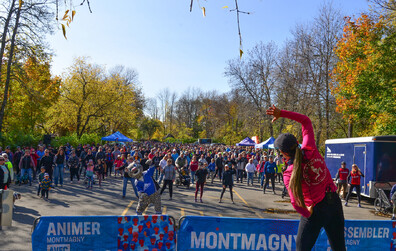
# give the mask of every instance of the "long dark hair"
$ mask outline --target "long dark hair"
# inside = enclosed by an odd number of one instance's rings
[[[294,155],[293,168],[289,184],[289,186],[296,201],[296,204],[301,207],[306,209],[305,201],[304,200],[302,188],[303,170],[302,165],[303,157],[302,150],[297,145],[290,154],[292,154],[291,157]]]

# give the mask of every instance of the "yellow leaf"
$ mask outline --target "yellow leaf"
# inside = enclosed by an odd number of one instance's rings
[[[19,10],[21,8],[24,2],[25,1],[19,0]]]
[[[205,7],[202,7],[203,16],[206,17],[206,12]]]
[[[228,8],[228,6],[224,6],[222,7],[223,9]]]
[[[65,39],[67,39],[66,34],[66,29],[64,24],[61,24],[62,28],[63,36],[64,34]]]
[[[244,52],[240,49],[240,57],[241,59]]]
[[[68,11],[67,9],[62,19],[63,20],[65,20],[68,16],[69,9]]]
[[[76,11],[74,9],[72,12],[72,20],[73,20],[76,13]]]

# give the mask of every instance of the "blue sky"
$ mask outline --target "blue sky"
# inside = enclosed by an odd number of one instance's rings
[[[60,28],[53,35],[48,37],[49,44],[54,53],[52,69],[53,74],[59,75],[71,65],[74,57],[85,56],[91,57],[91,62],[111,68],[116,65],[123,65],[136,70],[139,74],[140,84],[146,97],[155,97],[161,89],[167,88],[180,94],[189,87],[198,87],[204,91],[215,90],[226,92],[230,90],[224,71],[227,61],[239,57],[239,42],[235,12],[230,12],[234,7],[234,0],[220,0],[194,1],[193,12],[189,12],[190,0],[90,0],[93,13],[89,13],[87,6],[76,6],[77,13],[67,32],[68,40],[64,39]],[[239,10],[252,12],[251,16],[241,14],[240,20],[244,52],[260,41],[267,42],[274,41],[280,48],[290,35],[290,30],[297,24],[310,22],[317,15],[319,7],[329,0],[239,0]],[[343,15],[356,16],[369,9],[367,0],[332,0],[333,6],[341,10]],[[206,8],[206,17],[202,16],[202,11],[199,6]],[[224,10],[222,6],[230,6]]]

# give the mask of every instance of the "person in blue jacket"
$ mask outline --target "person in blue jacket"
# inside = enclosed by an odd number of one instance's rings
[[[209,177],[211,180],[211,184],[213,184],[214,176],[216,167],[215,163],[215,159],[213,158],[212,158],[210,163],[207,167],[207,168],[209,172]]]
[[[135,212],[139,215],[143,215],[142,214],[150,204],[153,204],[157,215],[162,213],[161,208],[161,200],[158,183],[156,183],[152,177],[154,173],[156,168],[152,161],[153,160],[147,160],[146,165],[148,165],[149,169],[143,172],[142,167],[138,166],[132,164],[127,167],[128,172],[130,176],[136,179],[135,182],[139,197],[138,204]],[[139,179],[143,177],[143,181]]]
[[[266,188],[269,183],[269,180],[271,180],[271,182],[274,195],[275,193],[275,179],[277,170],[277,166],[275,162],[274,161],[274,157],[270,155],[269,159],[270,160],[266,162],[264,167],[265,173],[265,184],[263,187],[263,192],[265,193]]]

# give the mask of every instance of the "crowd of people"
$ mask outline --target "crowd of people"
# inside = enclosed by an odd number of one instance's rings
[[[0,156],[0,179],[3,183],[3,188],[8,186],[12,183],[19,185],[26,183],[32,185],[33,180],[38,182],[38,195],[48,199],[48,190],[54,187],[63,186],[65,171],[69,171],[71,183],[81,182],[79,178],[83,178],[83,183],[87,189],[92,189],[95,182],[101,188],[103,180],[111,176],[123,178],[122,197],[125,198],[128,183],[130,183],[137,198],[138,194],[135,184],[135,179],[129,176],[124,170],[129,164],[133,163],[142,167],[143,171],[149,168],[147,161],[151,160],[152,165],[156,167],[153,177],[162,186],[160,190],[161,195],[167,187],[169,191],[169,199],[172,199],[174,183],[182,185],[195,185],[195,201],[202,201],[205,184],[212,184],[217,177],[223,186],[219,202],[228,186],[233,203],[232,190],[235,183],[244,183],[248,186],[255,186],[263,190],[264,194],[271,184],[272,191],[275,195],[276,180],[283,187],[283,173],[288,166],[283,155],[276,151],[223,145],[219,144],[206,145],[186,144],[175,144],[155,142],[122,143],[98,145],[94,144],[74,147],[68,144],[57,149],[50,146],[40,145],[36,148],[28,147],[23,148],[17,147],[15,152],[11,151],[10,147],[6,147]],[[358,207],[360,207],[360,178],[365,176],[354,163],[351,173],[343,161],[335,178],[337,186],[337,192],[347,205],[354,188],[358,196]],[[287,196],[287,190],[284,186],[282,197]],[[189,177],[190,181],[185,181],[183,177]]]
[[[195,185],[195,202],[203,202],[204,187],[219,179],[222,189],[219,198],[220,204],[227,187],[230,192],[230,198],[233,204],[233,187],[237,184],[255,186],[265,193],[271,183],[272,192],[276,194],[275,186],[276,180],[284,186],[282,196],[289,195],[293,206],[301,216],[296,242],[297,250],[311,250],[322,227],[326,229],[331,247],[336,250],[345,250],[344,231],[344,219],[340,196],[344,200],[347,207],[353,188],[358,193],[358,207],[360,207],[360,178],[365,176],[354,163],[350,172],[346,167],[346,162],[342,162],[334,182],[316,146],[311,121],[306,115],[280,110],[272,105],[266,113],[274,117],[273,122],[281,117],[289,118],[302,124],[303,143],[299,145],[294,135],[288,133],[279,135],[274,144],[276,151],[217,144],[206,145],[188,144],[175,144],[155,142],[143,142],[123,144],[86,145],[72,146],[67,144],[56,149],[50,146],[40,145],[36,149],[31,147],[25,148],[18,147],[14,153],[7,146],[4,153],[0,147],[0,189],[6,189],[12,184],[18,184],[38,182],[37,194],[48,200],[48,191],[53,187],[63,186],[65,170],[69,170],[71,183],[83,181],[86,189],[92,189],[95,183],[102,187],[102,181],[111,176],[123,178],[122,198],[126,198],[127,184],[131,183],[134,193],[139,200],[137,211],[140,215],[150,202],[155,204],[156,211],[160,212],[160,197],[168,187],[170,201],[172,200],[174,184],[184,186]],[[146,189],[146,184],[150,184],[150,189]],[[139,195],[147,196],[139,199]],[[143,181],[139,180],[143,176]]]
[[[57,148],[40,144],[37,148],[31,147],[17,147],[14,153],[8,146],[0,155],[0,166],[7,167],[0,170],[0,178],[6,188],[12,184],[18,185],[38,183],[38,194],[48,199],[48,190],[54,187],[63,187],[65,173],[70,173],[70,183],[83,183],[87,189],[92,189],[94,184],[102,185],[102,181],[111,176],[123,178],[122,197],[125,198],[128,182],[132,185],[134,194],[138,197],[135,181],[124,169],[131,164],[140,165],[143,171],[149,168],[148,160],[151,160],[150,164],[156,167],[153,177],[157,183],[162,184],[161,195],[167,187],[169,191],[169,198],[172,199],[174,183],[188,186],[192,185],[196,187],[195,201],[198,201],[197,196],[200,191],[199,201],[203,203],[202,199],[205,183],[213,184],[215,179],[219,179],[224,188],[229,187],[231,192],[235,182],[241,184],[245,181],[246,185],[261,187],[264,193],[270,181],[275,194],[275,177],[278,177],[278,182],[282,182],[282,170],[284,166],[281,154],[273,157],[274,152],[244,147],[227,146],[219,144],[206,145],[186,144],[172,144],[171,143],[147,142],[125,144],[121,143],[98,145],[97,144],[72,146],[68,144]],[[3,166],[1,163],[4,158]]]

